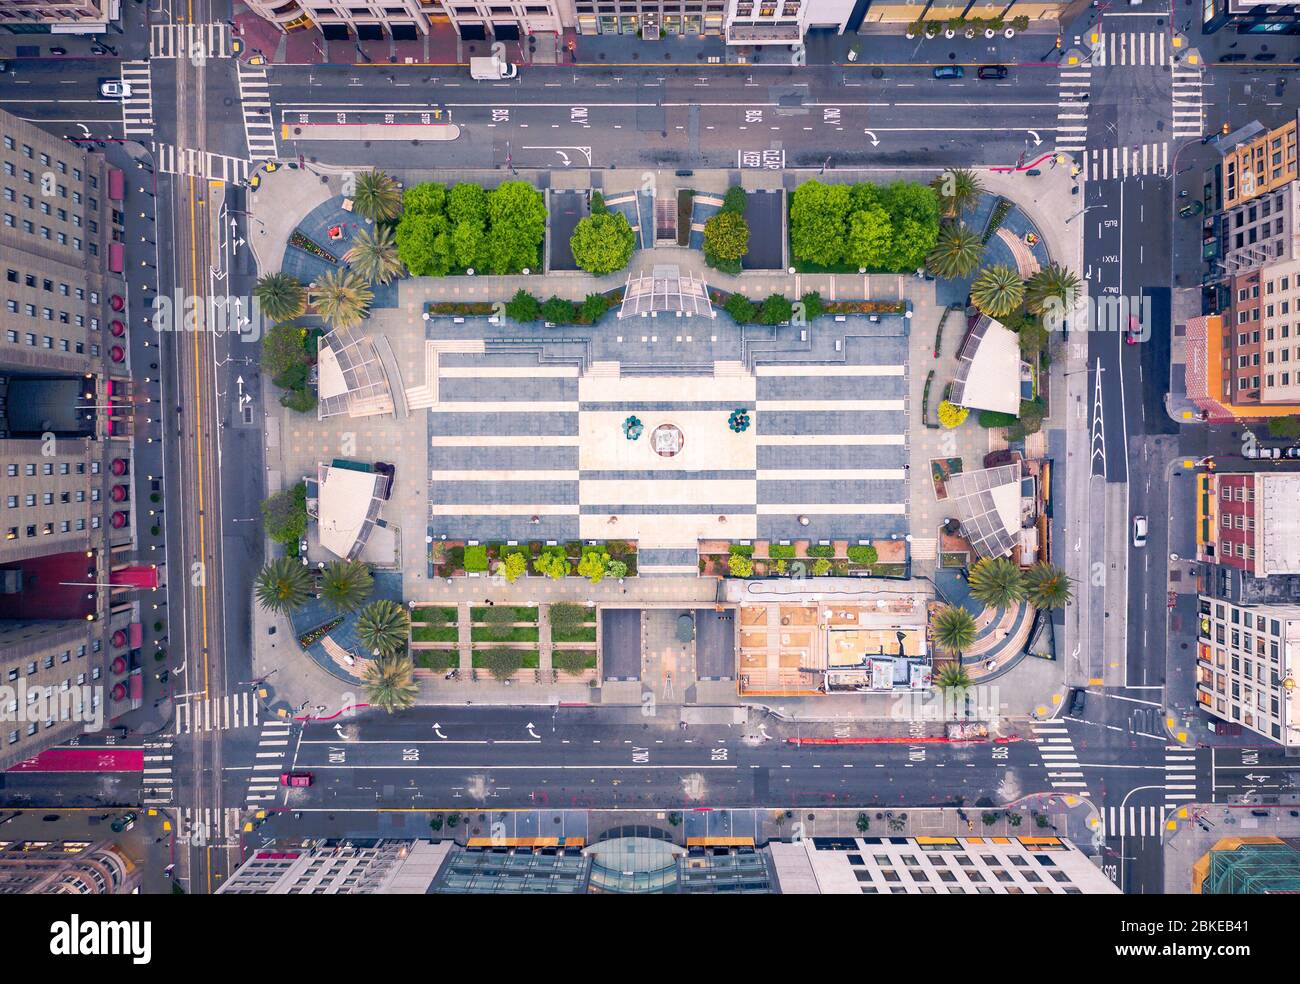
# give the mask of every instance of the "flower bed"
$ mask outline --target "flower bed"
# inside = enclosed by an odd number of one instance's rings
[[[289,245],[315,256],[332,264],[338,264],[338,258],[317,244],[297,229],[289,236]]]
[[[322,625],[312,629],[298,637],[298,642],[304,649],[317,642],[344,621],[344,616],[337,616]]]
[[[431,302],[426,305],[426,312],[432,315],[457,316],[489,316],[496,313],[496,305],[491,302]]]
[[[841,314],[905,314],[907,310],[907,301],[879,301],[861,300],[859,301],[829,301],[823,302],[823,313],[832,315]]]

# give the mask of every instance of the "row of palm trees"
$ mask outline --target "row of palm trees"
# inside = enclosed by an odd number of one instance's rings
[[[373,299],[372,285],[388,283],[402,273],[403,265],[399,257],[393,229],[388,223],[400,213],[402,205],[401,191],[393,177],[379,171],[370,171],[357,176],[353,196],[353,211],[375,222],[373,229],[362,228],[357,231],[343,259],[350,266],[328,271],[306,288],[297,278],[283,272],[265,274],[254,284],[254,293],[264,314],[276,324],[301,316],[310,308],[334,328],[353,328],[365,318]]]

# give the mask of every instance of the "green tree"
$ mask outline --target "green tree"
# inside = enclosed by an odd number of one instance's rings
[[[959,656],[962,651],[967,649],[974,643],[977,633],[977,629],[974,619],[964,607],[945,606],[933,615],[931,622],[935,644],[939,649],[953,656]]]
[[[486,235],[482,225],[471,221],[464,221],[457,224],[452,228],[449,238],[452,269],[465,270],[473,268],[480,264],[485,256],[485,247]]]
[[[1268,432],[1271,437],[1281,440],[1290,440],[1300,436],[1300,416],[1290,415],[1270,418],[1267,425]]]
[[[370,304],[373,299],[373,292],[364,279],[354,270],[336,269],[325,273],[311,285],[312,305],[317,314],[335,328],[348,328],[358,326],[368,314]]]
[[[792,195],[790,211],[790,233],[792,255],[798,260],[824,266],[833,266],[842,259],[850,204],[850,191],[846,185],[827,185],[811,179],[799,186]]]
[[[1079,278],[1071,271],[1058,265],[1054,264],[1033,274],[1025,284],[1024,290],[1025,306],[1034,314],[1042,314],[1053,300],[1062,309],[1067,310],[1072,309],[1080,284]]]
[[[494,678],[498,680],[506,680],[515,675],[522,667],[523,657],[521,651],[506,647],[494,647],[481,653],[482,662]]]
[[[558,627],[566,631],[570,631],[582,627],[586,622],[587,610],[584,606],[572,603],[554,603],[549,606],[548,613],[548,618],[553,629]]]
[[[471,223],[481,230],[485,227],[488,217],[488,194],[481,185],[465,182],[461,182],[452,187],[447,195],[446,210],[448,218],[451,224]]]
[[[831,561],[826,558],[818,558],[813,562],[812,572],[814,576],[825,576],[830,573],[832,566]]]
[[[343,614],[349,613],[361,607],[373,591],[373,577],[368,566],[364,562],[353,560],[336,560],[326,565],[320,579],[320,590],[322,598]]]
[[[483,623],[483,628],[480,634],[489,641],[508,642],[513,632],[514,624],[517,620],[517,616],[513,606],[488,606],[477,618]]]
[[[552,654],[552,666],[556,669],[570,675],[578,675],[588,668],[588,656],[586,652],[581,650],[554,650]]]
[[[262,340],[260,365],[264,374],[274,379],[279,378],[296,368],[309,368],[313,360],[304,346],[305,334],[304,330],[290,324],[281,324],[273,327],[266,332]]]
[[[353,208],[356,213],[373,221],[385,221],[393,219],[402,211],[403,196],[395,180],[386,173],[373,169],[357,176],[353,197]]]
[[[880,192],[882,204],[890,216],[893,229],[892,248],[888,269],[899,272],[912,271],[922,268],[926,258],[936,245],[939,228],[940,203],[938,197],[930,187],[913,182],[899,181],[884,187]]]
[[[1007,557],[981,558],[970,570],[968,580],[972,596],[986,605],[1001,609],[1007,608],[1023,600],[1025,596],[1024,578],[1018,566]]]
[[[806,322],[810,322],[822,315],[824,308],[820,293],[815,291],[811,291],[804,294],[800,299],[803,306],[803,317]]]
[[[1072,592],[1069,578],[1064,569],[1046,562],[1035,564],[1025,575],[1025,581],[1027,597],[1030,604],[1039,609],[1054,609],[1063,607],[1071,600]]]
[[[855,545],[847,547],[847,554],[850,561],[861,566],[874,566],[879,560],[877,548],[872,545]]]
[[[723,210],[710,217],[704,224],[703,239],[703,251],[708,265],[730,272],[739,273],[741,269],[741,260],[748,252],[750,230],[746,221],[740,212]]]
[[[265,274],[254,283],[253,294],[259,305],[262,313],[273,322],[279,323],[298,317],[306,310],[307,294],[301,282],[291,275],[283,272]]]
[[[254,588],[256,598],[263,608],[286,616],[305,602],[311,593],[312,583],[308,569],[292,557],[281,557],[273,560],[263,567],[256,578]]]
[[[972,687],[972,681],[966,668],[959,662],[948,662],[941,669],[935,681],[935,686],[942,690],[964,691]]]
[[[576,264],[585,271],[594,275],[603,275],[625,268],[631,258],[635,243],[635,235],[626,217],[620,212],[605,212],[583,218],[576,226],[570,240],[570,247]]]
[[[446,219],[447,191],[445,185],[435,182],[425,182],[407,189],[403,196],[403,218],[413,215],[436,216]]]
[[[892,254],[892,227],[890,217],[883,207],[875,206],[869,209],[853,212],[849,220],[847,241],[845,248],[845,259],[850,265],[868,269],[881,269],[887,264]]]
[[[445,218],[411,212],[408,208],[397,226],[395,235],[398,257],[413,276],[443,276],[449,272],[451,251]]]
[[[365,606],[359,614],[356,629],[358,637],[367,650],[380,656],[389,657],[405,650],[409,638],[410,618],[406,608],[392,600],[378,599]]]
[[[360,276],[371,283],[386,284],[401,273],[403,269],[392,230],[389,226],[380,226],[373,231],[363,228],[357,231],[350,247],[343,257]]]
[[[308,413],[316,408],[318,401],[315,392],[305,387],[287,391],[280,398],[281,405],[298,413]]]
[[[603,294],[594,293],[586,296],[580,307],[580,317],[583,323],[594,324],[606,313],[611,305],[611,300]]]
[[[935,276],[946,279],[962,278],[970,275],[978,266],[984,251],[980,235],[963,223],[945,225],[938,232],[935,246],[926,259],[926,267]]]
[[[740,214],[744,213],[747,203],[747,194],[741,186],[736,185],[729,188],[724,197],[722,211]]]
[[[945,172],[933,180],[931,186],[939,196],[943,215],[950,219],[955,218],[975,204],[984,190],[982,183],[974,172],[967,169],[957,168]]]
[[[971,287],[971,300],[980,311],[993,318],[999,319],[1012,313],[1020,306],[1024,295],[1024,286],[1016,270],[1003,264],[984,268],[975,279]]]
[[[745,324],[754,322],[757,316],[757,310],[754,304],[742,294],[738,292],[730,294],[723,306],[729,315],[739,324]]]
[[[590,193],[589,204],[589,209],[591,214],[600,214],[608,211],[603,195],[599,192],[594,190]]]
[[[753,563],[751,558],[747,556],[733,553],[729,555],[728,563],[730,575],[734,577],[745,578],[752,576],[753,572]]]
[[[544,321],[550,324],[561,325],[572,324],[576,319],[576,308],[572,301],[557,296],[553,296],[541,305],[541,314]]]
[[[587,550],[581,555],[577,569],[578,575],[589,579],[592,584],[598,584],[603,579],[607,572],[607,565],[610,561],[610,555],[596,550]]]
[[[608,562],[606,568],[606,572],[608,576],[620,579],[628,575],[628,565],[623,561],[614,559]]]
[[[496,275],[519,273],[525,268],[536,269],[540,266],[540,248],[545,234],[546,210],[543,196],[528,183],[520,181],[506,181],[488,194],[488,222],[489,232],[487,250],[489,272]]]
[[[535,562],[536,569],[544,575],[554,580],[562,579],[570,574],[572,565],[562,553],[543,552]]]
[[[515,552],[507,555],[504,560],[502,567],[502,573],[508,583],[513,583],[526,572],[527,560],[522,553]]]
[[[419,691],[414,679],[414,664],[408,656],[378,658],[369,662],[363,676],[363,682],[367,690],[368,703],[383,710],[389,714],[408,709],[415,704]]]
[[[510,320],[520,323],[531,323],[540,320],[542,314],[541,303],[532,295],[525,290],[520,288],[506,305],[505,310],[506,315]]]
[[[277,493],[264,500],[261,505],[264,533],[274,541],[296,547],[301,538],[306,535],[308,519],[306,509],[306,482],[299,482],[295,486]]]
[[[776,325],[789,322],[793,315],[793,303],[781,295],[773,293],[763,301],[759,314],[759,320],[766,325]]]

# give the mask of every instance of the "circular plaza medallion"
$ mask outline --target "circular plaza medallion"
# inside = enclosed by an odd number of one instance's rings
[[[665,423],[656,427],[651,436],[651,448],[659,455],[665,457],[673,457],[681,451],[684,445],[684,435],[675,424]]]

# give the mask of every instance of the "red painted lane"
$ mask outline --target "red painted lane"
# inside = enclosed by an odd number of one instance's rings
[[[37,756],[18,763],[6,771],[11,772],[138,772],[143,770],[143,748],[82,748],[56,747],[44,751]]]
[[[893,744],[911,745],[916,744],[960,744],[989,743],[990,739],[985,738],[971,739],[940,737],[855,737],[840,738],[787,737],[786,742],[797,746],[808,745],[848,745]],[[1016,738],[995,738],[990,741],[995,744],[1004,744],[1020,740]]]

